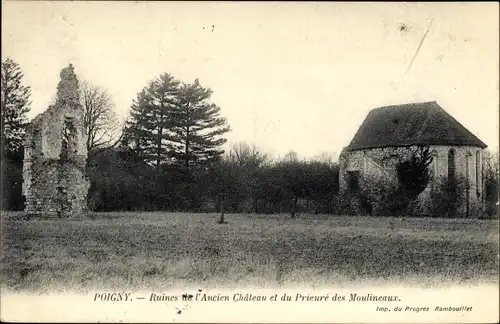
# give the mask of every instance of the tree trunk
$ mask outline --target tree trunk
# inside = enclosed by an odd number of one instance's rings
[[[291,218],[294,218],[295,217],[296,209],[297,202],[298,198],[297,196],[294,196],[293,205],[292,207]]]
[[[254,198],[254,213],[257,214],[258,212],[258,198]]]
[[[310,201],[310,197],[307,197],[306,203],[305,214],[307,214],[309,207]]]
[[[158,130],[157,147],[157,171],[159,174],[159,167],[161,163],[161,138],[163,131],[161,127],[159,127]]]
[[[240,213],[239,204],[240,206],[240,194],[238,193],[237,192],[234,206],[236,213]]]
[[[189,167],[189,133],[189,125],[186,129],[186,135],[185,152],[185,158],[184,156],[185,161],[184,162],[186,167]]]
[[[220,212],[220,195],[217,195],[215,199],[215,212],[218,213]]]
[[[224,212],[224,194],[221,194],[220,205],[220,218],[219,223],[221,224],[225,223]]]
[[[9,94],[6,89],[2,89],[1,91],[5,91],[5,93],[3,93],[4,100],[2,103],[1,111],[0,130],[0,158],[3,159],[5,158],[6,148],[5,150],[6,142],[5,122],[6,118],[7,100]],[[8,76],[6,72],[5,78],[6,78],[5,82],[6,84],[8,80]]]

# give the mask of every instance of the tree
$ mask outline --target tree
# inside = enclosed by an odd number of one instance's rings
[[[254,210],[256,213],[259,196],[258,193],[258,179],[263,167],[268,160],[268,156],[259,150],[256,145],[250,145],[244,142],[238,142],[240,143],[233,144],[229,153],[229,161],[235,168],[235,176],[240,184],[234,193],[236,197],[234,203],[236,212],[239,212],[240,202],[241,201],[248,197],[253,197],[253,202]]]
[[[483,154],[483,177],[484,193],[483,195],[485,204],[486,214],[492,216],[496,214],[498,216],[499,206],[498,208],[499,194],[499,185],[500,179],[499,154],[498,150],[493,153],[489,150],[485,150]]]
[[[425,190],[428,185],[431,178],[431,171],[428,169],[433,160],[432,152],[429,147],[423,146],[419,146],[413,149],[403,158],[396,164],[396,169],[399,186],[393,194],[394,208],[396,213],[405,212],[409,204],[415,200],[419,194]]]
[[[18,64],[8,57],[5,62],[2,62],[1,83],[1,120],[0,124],[1,134],[1,152],[2,158],[5,153],[10,154],[14,153],[22,148],[23,144],[23,138],[27,121],[26,115],[30,110],[30,98],[31,92],[30,87],[22,85],[23,74]]]
[[[23,209],[22,184],[23,152],[23,140],[27,123],[27,119],[26,115],[30,109],[30,87],[22,85],[23,74],[18,64],[8,57],[2,64],[1,73],[1,94],[0,127],[0,174],[1,184],[0,182],[1,209],[8,210],[12,209],[19,210]]]
[[[427,186],[432,176],[428,167],[432,163],[433,159],[431,150],[427,147],[420,146],[411,151],[405,159],[401,159],[396,166],[396,169],[399,182],[403,190],[413,198],[416,198]]]
[[[129,146],[146,161],[157,166],[163,163],[168,162],[188,168],[192,165],[200,164],[214,160],[224,153],[219,147],[227,141],[221,136],[230,130],[225,118],[220,116],[220,108],[209,101],[212,91],[200,85],[197,78],[193,84],[182,84],[167,72],[153,81],[138,94],[132,105],[129,119],[126,124],[123,141],[124,145]]]
[[[284,185],[284,177],[281,162],[276,161],[268,164],[257,173],[257,178],[256,195],[259,199],[264,201],[264,205],[267,206],[266,211],[269,213],[281,212],[283,202],[289,198],[289,194],[288,187]]]
[[[164,191],[161,184],[157,182],[156,171],[151,166],[146,164],[131,152],[121,150],[118,148],[109,148],[111,149],[99,151],[88,158],[88,172],[91,184],[88,197],[89,205],[90,209],[98,211],[129,210],[157,210],[161,208],[161,203],[165,202],[163,195]]]
[[[309,175],[307,181],[308,191],[309,195],[307,196],[308,200],[306,204],[306,213],[309,206],[309,199],[315,200],[316,204],[322,205],[325,208],[327,213],[331,213],[332,209],[332,201],[339,188],[339,165],[330,160],[320,158],[309,162],[307,165]],[[319,212],[319,208],[315,211]]]
[[[268,158],[268,155],[260,151],[258,147],[254,144],[250,145],[244,142],[238,142],[240,143],[233,144],[230,151],[236,163],[241,166],[246,165],[255,168],[257,168],[264,164]]]
[[[287,153],[279,165],[282,173],[282,178],[283,184],[285,191],[293,200],[291,215],[291,219],[295,217],[297,204],[299,198],[307,197],[309,193],[307,184],[308,178],[307,170],[304,162],[298,160],[296,152],[292,151]]]
[[[158,167],[163,163],[171,161],[172,155],[172,151],[175,150],[174,134],[172,130],[174,126],[174,111],[178,105],[179,83],[174,77],[167,73],[164,73],[150,83],[138,94],[131,107],[130,116],[125,126],[123,138],[123,145],[128,146],[145,161]]]
[[[222,224],[226,223],[225,218],[225,202],[229,195],[239,187],[238,179],[235,175],[235,165],[230,161],[228,156],[210,161],[208,165],[208,183],[210,183],[209,189],[212,196],[216,196],[219,203],[220,218],[218,222]]]
[[[430,193],[431,203],[431,215],[437,217],[455,217],[462,206],[466,189],[468,185],[465,177],[457,175],[453,177],[441,177],[437,179],[437,185],[433,187]]]
[[[230,131],[226,118],[220,116],[220,108],[209,101],[212,94],[212,90],[201,86],[197,78],[193,84],[182,84],[178,92],[178,98],[173,113],[173,117],[174,127],[171,129],[174,134],[171,139],[176,144],[172,146],[173,151],[172,153],[175,160],[187,167],[191,165],[201,164],[215,160],[225,152],[219,147],[227,141],[221,136]]]
[[[111,148],[116,146],[120,140],[122,134],[117,115],[114,109],[114,105],[110,94],[103,88],[94,85],[84,80],[80,85],[80,98],[85,111],[84,121],[88,136],[87,143],[87,150],[89,155],[93,155],[105,149]]]

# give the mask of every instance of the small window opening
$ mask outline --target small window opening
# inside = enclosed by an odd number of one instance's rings
[[[348,189],[352,191],[356,191],[359,190],[359,171],[349,171],[348,174]]]
[[[64,121],[62,133],[62,141],[60,158],[64,160],[68,158],[69,153],[71,145],[72,142],[76,133],[76,129],[74,125],[74,120],[70,117],[66,117]]]
[[[451,181],[454,179],[455,179],[455,151],[454,149],[450,149],[448,153],[448,180]]]

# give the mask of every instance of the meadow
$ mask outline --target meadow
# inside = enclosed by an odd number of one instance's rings
[[[91,213],[87,219],[41,219],[23,220],[19,213],[2,213],[2,290],[43,292],[64,290],[83,291],[95,288],[138,289],[164,289],[180,287],[252,287],[312,287],[362,285],[369,283],[413,285],[424,287],[440,286],[452,284],[498,283],[499,267],[499,220],[366,217],[305,215],[292,219],[287,215],[225,215],[229,224],[217,224],[218,214],[165,213],[161,212],[137,213]]]

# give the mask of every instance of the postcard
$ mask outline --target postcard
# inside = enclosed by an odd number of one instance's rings
[[[236,2],[83,1],[3,1],[2,6],[1,224],[2,278],[0,317],[5,322],[74,322],[369,323],[499,323],[499,8],[498,3]]]

